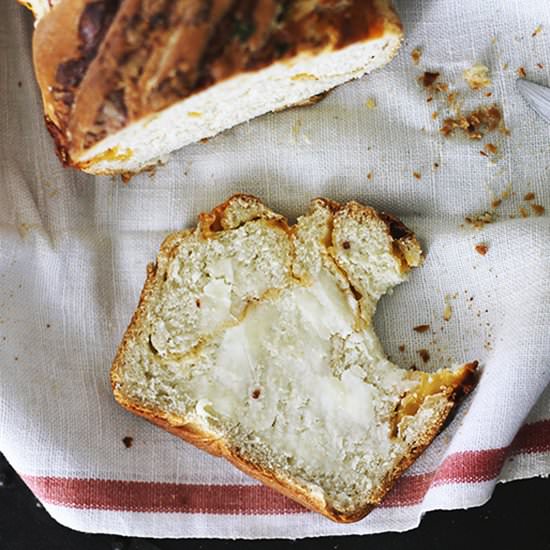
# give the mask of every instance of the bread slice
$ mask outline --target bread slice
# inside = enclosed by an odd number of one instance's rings
[[[357,78],[388,62],[396,52],[402,39],[402,28],[389,0],[211,0],[159,0],[146,2],[137,0],[59,0],[44,14],[47,2],[32,0],[32,6],[41,16],[32,39],[35,71],[42,95],[47,125],[56,143],[58,154],[64,163],[94,174],[135,173],[157,163],[172,151],[268,112],[299,104],[353,78]]]
[[[308,507],[340,522],[358,521],[378,504],[397,478],[436,436],[460,394],[470,390],[477,362],[432,374],[398,368],[386,358],[371,321],[379,298],[405,279],[410,268],[421,264],[421,249],[413,234],[396,219],[354,202],[343,205],[324,199],[314,200],[308,212],[293,226],[252,196],[237,195],[207,214],[201,214],[196,229],[172,234],[163,242],[156,264],[150,264],[140,303],[114,359],[111,375],[114,396],[121,405],[213,455],[223,456],[240,469]]]

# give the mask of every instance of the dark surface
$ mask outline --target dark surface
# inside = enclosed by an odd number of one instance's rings
[[[327,550],[342,550],[359,548],[367,550],[426,550],[430,549],[445,550],[483,548],[489,550],[503,549],[550,550],[550,479],[536,479],[516,482],[498,486],[491,501],[484,506],[466,511],[432,512],[426,515],[418,529],[401,534],[391,533],[378,535],[312,539],[296,541],[250,541],[142,539],[121,537],[109,535],[92,535],[76,532],[57,524],[37,502],[31,493],[0,455],[0,550],[172,550],[176,549],[195,550],[248,549],[260,545],[267,550],[304,549]]]

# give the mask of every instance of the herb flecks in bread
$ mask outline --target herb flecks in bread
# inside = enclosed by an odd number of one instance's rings
[[[438,433],[460,394],[469,391],[476,362],[430,374],[400,369],[387,359],[371,322],[380,297],[405,280],[411,268],[422,263],[421,249],[415,237],[398,219],[354,202],[343,205],[324,199],[314,200],[308,212],[293,226],[253,197],[239,194],[200,218],[197,228],[173,234],[164,241],[156,263],[150,265],[139,305],[116,356],[111,373],[114,396],[125,407],[215,455],[222,455],[241,469],[314,510],[343,523],[360,519],[379,503],[394,481]]]

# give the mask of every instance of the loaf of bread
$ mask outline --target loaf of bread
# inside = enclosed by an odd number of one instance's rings
[[[59,157],[66,164],[94,174],[136,173],[161,161],[170,152],[265,113],[301,103],[353,78],[357,78],[388,62],[396,53],[402,37],[401,25],[388,0],[53,0],[29,0],[25,2],[38,17],[33,42],[35,73],[41,90],[47,126],[55,141]]]
[[[373,328],[373,316],[379,298],[406,278],[411,268],[421,263],[421,251],[415,236],[395,218],[354,202],[343,205],[324,199],[314,200],[308,212],[293,226],[252,196],[237,195],[209,213],[201,214],[197,228],[172,234],[163,243],[156,263],[150,265],[140,302],[112,365],[111,378],[115,399],[126,408],[212,454],[222,456],[247,473],[315,511],[341,523],[359,520],[378,504],[394,482],[440,431],[457,398],[471,389],[477,361],[431,374],[398,368],[387,359]]]

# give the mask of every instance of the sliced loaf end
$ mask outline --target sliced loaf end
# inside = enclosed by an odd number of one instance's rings
[[[245,0],[224,7],[224,2],[215,2],[213,9],[204,9],[203,3],[170,2],[158,13],[156,4],[108,0],[75,0],[59,2],[39,20],[33,39],[33,53],[36,76],[41,89],[48,129],[54,138],[59,155],[64,163],[94,174],[134,173],[163,161],[170,152],[266,113],[298,104],[385,64],[395,55],[402,38],[402,28],[389,0],[331,0],[320,2],[301,0],[289,3],[285,9],[277,2],[261,2],[253,10]]]

